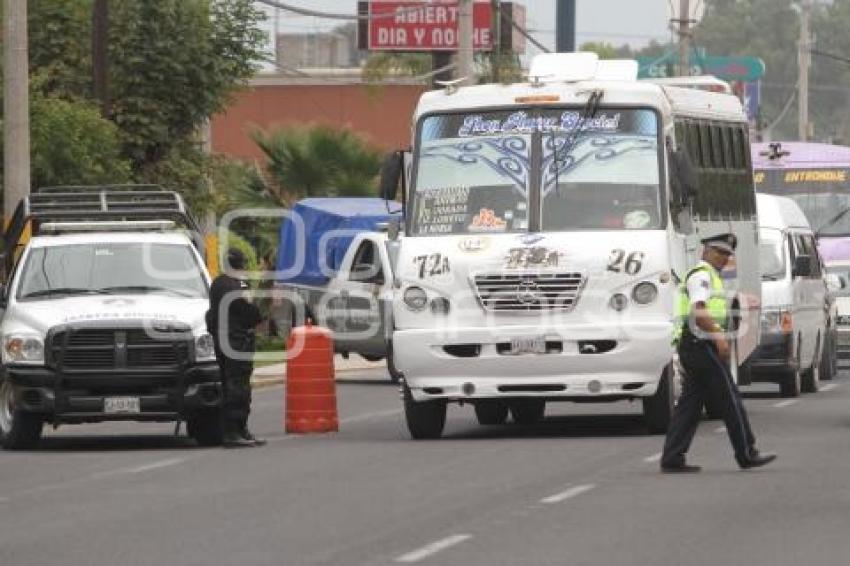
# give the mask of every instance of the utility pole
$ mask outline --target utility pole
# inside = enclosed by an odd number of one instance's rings
[[[19,201],[30,193],[30,144],[28,90],[27,2],[18,0],[4,0],[3,7],[4,29],[3,38],[4,60],[4,104],[4,218],[6,222],[10,220]]]
[[[501,45],[501,0],[491,0],[491,83],[499,83],[501,79],[500,70],[502,52]]]
[[[464,78],[463,85],[474,85],[476,82],[474,74],[473,61],[474,50],[473,41],[473,0],[459,0],[458,9],[458,78]]]
[[[93,95],[101,104],[101,113],[104,118],[108,117],[110,112],[110,105],[108,81],[108,0],[95,0],[93,5],[92,20],[92,56],[93,78]]]
[[[557,0],[556,9],[556,52],[576,52],[576,39],[575,35],[576,21],[576,0]]]
[[[800,11],[800,36],[798,44],[798,121],[799,130],[798,135],[800,141],[807,141],[809,137],[809,125],[808,92],[811,41],[810,28],[811,11],[813,6],[813,0],[801,0],[799,5]]]
[[[690,44],[690,5],[689,0],[679,0],[679,15],[678,19],[679,29],[678,33],[679,39],[679,76],[690,76],[690,70],[689,60]]]

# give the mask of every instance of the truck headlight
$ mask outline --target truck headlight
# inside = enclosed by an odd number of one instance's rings
[[[43,341],[39,338],[23,336],[17,336],[13,335],[6,338],[4,346],[7,361],[18,362],[44,363],[44,350]]]
[[[427,293],[421,287],[415,286],[410,286],[404,291],[403,300],[408,308],[414,311],[421,311],[427,306],[428,300]]]
[[[793,327],[793,318],[791,312],[783,309],[779,310],[763,311],[761,317],[761,328],[763,332],[772,333],[782,333],[786,334],[791,332]]]
[[[211,361],[215,360],[215,351],[213,338],[209,333],[205,333],[195,338],[195,357],[196,361]]]

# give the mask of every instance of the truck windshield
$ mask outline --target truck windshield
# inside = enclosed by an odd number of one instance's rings
[[[99,243],[95,244],[74,244],[44,247],[32,249],[22,269],[17,294],[19,300],[53,298],[81,294],[129,294],[162,293],[197,298],[207,298],[207,287],[197,260],[188,246],[178,244],[126,243]]]
[[[522,232],[535,228],[550,231],[609,229],[653,229],[662,226],[657,113],[647,109],[601,110],[585,120],[580,109],[547,108],[436,115],[426,116],[420,124],[416,170],[410,204],[410,235]],[[533,202],[539,203],[539,215],[532,214]]]

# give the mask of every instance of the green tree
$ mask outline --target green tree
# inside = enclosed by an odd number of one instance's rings
[[[280,204],[287,206],[296,199],[311,196],[363,196],[376,194],[376,182],[381,163],[381,153],[360,137],[347,130],[338,130],[325,126],[282,128],[271,133],[255,132],[252,136],[268,159],[267,168],[279,187],[273,198]]]

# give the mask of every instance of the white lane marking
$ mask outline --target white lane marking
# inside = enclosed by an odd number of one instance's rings
[[[786,407],[794,404],[798,402],[798,400],[796,399],[792,399],[784,401],[774,404],[773,407],[780,408]]]
[[[188,460],[185,458],[172,458],[139,466],[119,469],[97,473],[92,475],[93,478],[100,478],[123,474],[135,474],[180,464]]]
[[[414,563],[472,538],[472,535],[466,534],[456,534],[439,540],[396,558],[395,561],[401,563]]]
[[[717,434],[723,434],[727,432],[727,430],[725,426],[722,426],[717,428],[713,431]]]
[[[839,385],[834,383],[832,384],[825,385],[819,389],[821,390],[819,391],[826,392],[831,391],[839,387]]]
[[[649,463],[654,463],[659,462],[662,456],[662,452],[659,452],[654,454],[643,459],[644,462]]]
[[[552,504],[559,503],[568,499],[572,498],[596,488],[596,484],[586,484],[584,485],[575,486],[557,494],[541,499],[539,503],[548,504]]]

